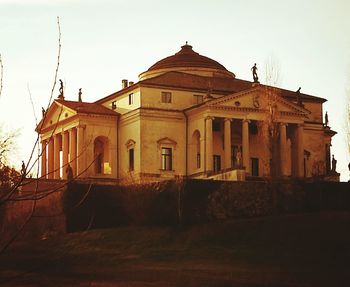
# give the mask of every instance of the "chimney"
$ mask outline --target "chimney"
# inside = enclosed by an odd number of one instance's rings
[[[129,86],[133,85],[135,83],[133,81],[129,81]]]
[[[128,80],[127,79],[123,79],[122,82],[122,89],[129,87],[128,86]]]

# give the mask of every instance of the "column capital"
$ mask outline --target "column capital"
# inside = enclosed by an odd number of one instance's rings
[[[288,123],[282,122],[278,123],[281,125],[279,126],[288,126]]]
[[[241,120],[243,121],[241,122],[246,123],[250,123],[251,121],[251,120],[246,118]]]
[[[300,123],[296,125],[298,126],[296,127],[300,128],[305,127],[305,124],[304,123]]]
[[[85,129],[86,128],[86,124],[78,124],[80,125],[76,126],[76,128],[80,128]]]
[[[228,122],[226,121],[232,122],[232,118],[224,118],[224,122]]]
[[[208,116],[206,117],[205,118],[206,122],[208,120],[213,120],[216,118],[212,116]]]

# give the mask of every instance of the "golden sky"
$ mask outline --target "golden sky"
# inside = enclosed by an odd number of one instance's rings
[[[19,165],[22,158],[26,158],[35,139],[35,123],[28,93],[28,84],[36,107],[37,116],[41,116],[41,107],[47,105],[53,80],[57,54],[57,32],[56,17],[60,15],[62,35],[62,52],[59,76],[65,83],[67,99],[76,100],[78,89],[82,88],[84,101],[94,101],[120,89],[121,79],[126,78],[136,82],[139,75],[157,61],[178,51],[187,40],[198,53],[214,59],[236,74],[237,78],[252,80],[250,68],[256,62],[260,79],[264,82],[264,67],[270,57],[280,66],[281,79],[279,86],[292,90],[302,88],[301,92],[325,98],[329,101],[324,106],[329,115],[330,126],[338,132],[333,141],[332,152],[338,160],[338,171],[342,172],[342,179],[348,178],[347,163],[350,159],[345,147],[344,130],[345,89],[350,85],[350,16],[350,1],[344,0],[292,0],[239,1],[231,0],[124,1],[108,0],[85,1],[75,0],[0,0],[0,51],[4,65],[4,86],[0,104],[0,123],[10,128],[22,128],[18,142],[20,152],[17,160]]]

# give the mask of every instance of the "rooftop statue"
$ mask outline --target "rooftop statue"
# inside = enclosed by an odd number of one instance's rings
[[[64,97],[63,84],[62,80],[60,78],[59,83],[60,81],[59,94],[58,98],[60,99],[63,99],[64,101]]]
[[[325,118],[325,126],[328,127],[329,125],[328,113],[326,111]]]
[[[82,102],[82,90],[81,92],[82,88],[79,88],[78,97],[78,101],[81,102]]]
[[[332,170],[331,170],[334,174],[336,171],[337,160],[334,158],[334,155],[332,155]]]
[[[296,92],[297,105],[302,106],[301,93],[300,92],[301,88],[300,86]]]
[[[258,79],[257,71],[258,69],[256,65],[256,62],[253,67],[251,69],[253,75],[253,79],[255,83],[258,83],[259,82]]]

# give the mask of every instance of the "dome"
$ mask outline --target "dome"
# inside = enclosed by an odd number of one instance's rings
[[[186,41],[186,44],[182,46],[180,51],[173,55],[165,58],[157,62],[153,65],[145,72],[140,75],[140,80],[156,76],[165,72],[172,71],[179,71],[202,75],[207,76],[214,76],[235,77],[235,75],[227,70],[225,67],[216,61],[207,57],[201,55],[193,50],[191,45],[188,45]]]

